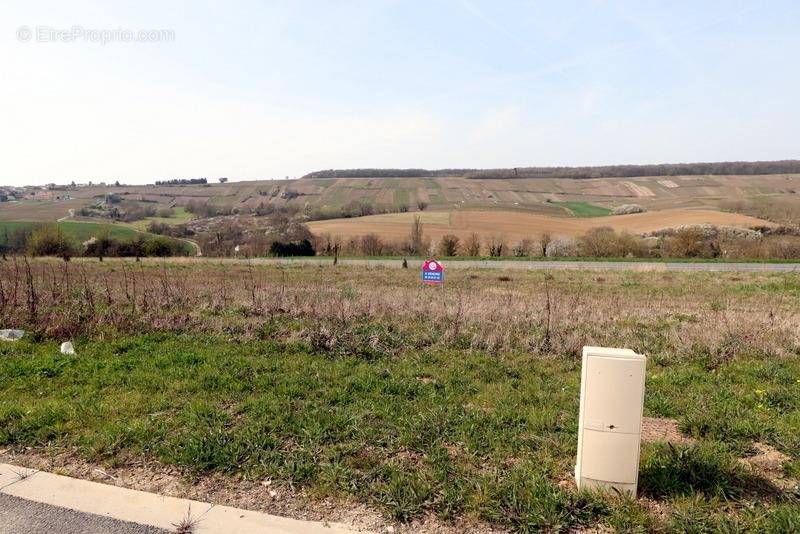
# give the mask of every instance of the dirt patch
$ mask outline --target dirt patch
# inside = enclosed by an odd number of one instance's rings
[[[79,458],[73,450],[39,451],[28,448],[20,451],[0,450],[1,462],[131,489],[225,505],[297,519],[341,523],[358,532],[442,534],[468,533],[475,534],[491,534],[509,532],[469,518],[462,518],[448,525],[431,514],[406,524],[394,523],[384,518],[379,511],[366,505],[347,499],[316,498],[301,489],[293,488],[289,484],[273,480],[247,480],[240,476],[229,476],[218,474],[188,477],[176,469],[159,463],[138,458],[129,459],[121,465],[107,466],[89,463]]]
[[[795,489],[800,486],[800,481],[786,476],[783,469],[783,464],[791,460],[791,457],[779,451],[773,447],[767,444],[756,442],[753,447],[757,454],[740,459],[741,462],[760,476],[766,479],[775,486],[783,491]]]
[[[644,417],[642,421],[642,431],[641,438],[644,443],[662,442],[683,443],[694,443],[693,439],[682,434],[678,428],[678,422],[673,419]]]

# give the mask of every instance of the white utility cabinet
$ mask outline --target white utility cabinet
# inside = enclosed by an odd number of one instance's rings
[[[629,349],[584,346],[583,351],[577,458],[575,476],[578,488],[598,488],[613,489],[635,496],[637,490],[641,429],[645,384],[646,358]]]

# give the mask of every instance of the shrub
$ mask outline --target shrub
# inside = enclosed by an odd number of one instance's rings
[[[612,215],[623,215],[628,214],[643,213],[647,211],[645,208],[637,204],[626,204],[617,207],[612,210]]]
[[[662,256],[667,257],[692,258],[711,258],[717,256],[717,250],[713,243],[707,239],[705,233],[702,228],[696,227],[686,227],[677,230],[674,235],[669,236],[665,238],[662,244]]]
[[[277,241],[273,242],[270,248],[270,253],[274,256],[282,257],[293,256],[315,256],[315,251],[312,244],[307,238],[299,242],[291,242],[285,243]]]
[[[35,256],[55,256],[67,258],[75,254],[77,250],[77,245],[73,239],[62,231],[57,225],[45,225],[33,231],[28,241],[28,251]]]
[[[367,256],[379,256],[383,251],[383,242],[377,234],[371,233],[372,234],[367,234],[361,237],[361,243],[360,247],[363,254]]]
[[[618,235],[612,228],[605,227],[591,229],[578,239],[578,247],[581,255],[588,257],[616,257],[643,256],[645,247],[640,238],[624,232]]]
[[[155,237],[145,241],[143,249],[146,256],[150,256],[163,257],[181,255],[186,253],[186,248],[184,244],[179,242],[162,237]]]
[[[576,242],[574,239],[567,237],[554,237],[548,244],[546,250],[546,257],[573,257],[578,255],[578,247]]]

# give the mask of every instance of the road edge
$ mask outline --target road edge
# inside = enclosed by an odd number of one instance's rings
[[[348,534],[357,532],[341,524],[306,521],[282,517],[259,512],[187,499],[166,496],[59,475],[4,463],[0,463],[0,493],[31,501],[76,511],[159,528],[174,531],[183,521],[193,524],[192,532],[199,534],[210,533],[241,534],[263,532],[278,534]]]

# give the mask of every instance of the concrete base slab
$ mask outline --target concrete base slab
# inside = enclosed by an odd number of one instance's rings
[[[291,534],[343,534],[355,532],[342,525],[298,520],[252,511],[186,499],[165,496],[92,482],[6,464],[0,464],[0,493],[32,501],[86,513],[174,531],[177,525],[186,520],[194,524],[193,532],[198,534],[211,533],[239,534],[252,533]]]

